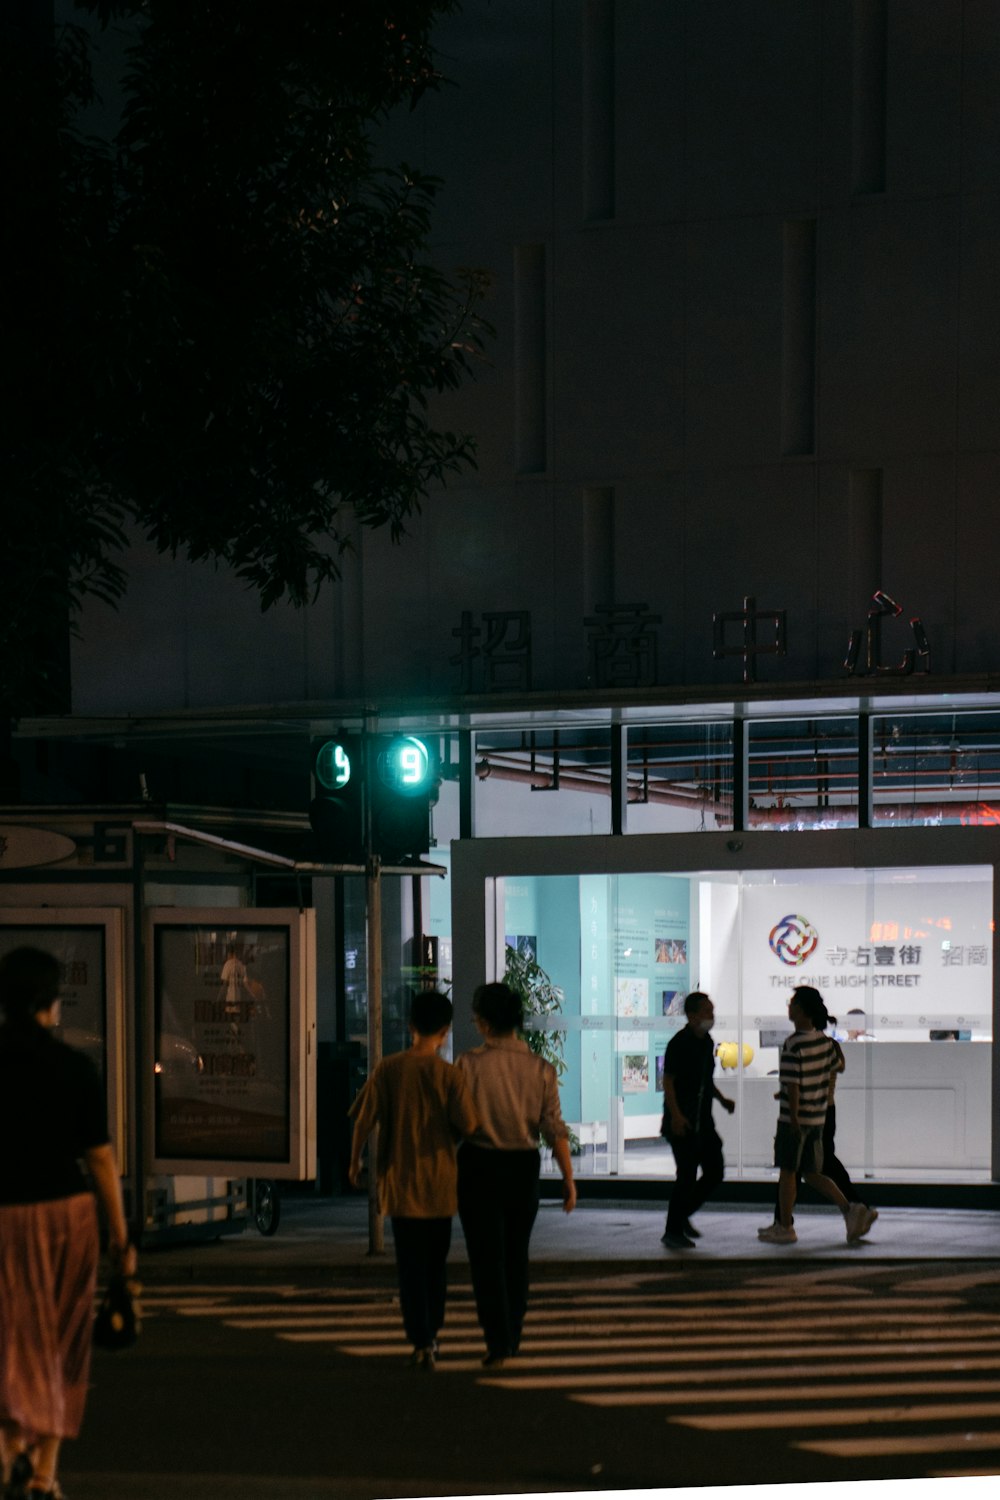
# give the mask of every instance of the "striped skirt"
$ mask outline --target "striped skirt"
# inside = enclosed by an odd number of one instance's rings
[[[99,1251],[96,1205],[92,1194],[86,1193],[67,1198],[32,1204],[0,1206],[0,1421],[16,1424],[31,1440],[39,1436],[76,1437],[82,1422],[90,1364],[94,1302]]]

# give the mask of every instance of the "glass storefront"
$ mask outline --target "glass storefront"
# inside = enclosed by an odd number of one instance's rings
[[[538,1024],[560,1035],[565,1068],[560,1082],[563,1110],[581,1144],[580,1173],[651,1177],[672,1175],[672,1154],[660,1139],[663,1053],[672,1034],[684,1025],[683,998],[692,989],[708,990],[716,1004],[717,1084],[738,1103],[734,1116],[715,1110],[731,1177],[762,1178],[770,1173],[779,1049],[789,1030],[786,1001],[795,984],[809,983],[821,990],[843,1044],[848,1068],[838,1087],[838,1150],[852,1172],[882,1179],[989,1180],[990,1167],[993,893],[992,865],[971,866],[508,876],[494,881],[498,943],[531,954],[564,994],[563,1014]]]
[[[536,960],[564,996],[562,1013],[538,1023],[561,1052],[563,1111],[580,1145],[579,1175],[658,1179],[673,1176],[673,1155],[659,1136],[664,1048],[683,1022],[683,998],[692,988],[707,989],[715,1003],[719,1085],[737,1100],[735,1115],[716,1112],[731,1179],[771,1179],[777,1071],[791,988],[809,982],[823,993],[848,1061],[838,1087],[838,1148],[855,1177],[898,1182],[980,1183],[1000,1179],[1000,1134],[993,1126],[1000,1070],[993,1054],[995,829],[1000,818],[1000,718],[991,699],[893,696],[729,704],[491,710],[459,720],[387,720],[378,726],[434,740],[442,772],[430,857],[449,877],[403,883],[395,949],[384,949],[384,1047],[403,1044],[404,992],[413,981],[440,984],[455,998],[454,1054],[478,1042],[469,1010],[475,984],[505,975],[507,945]],[[363,1019],[363,977],[359,975],[357,1023]]]

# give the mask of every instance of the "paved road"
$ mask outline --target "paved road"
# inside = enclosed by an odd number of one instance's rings
[[[996,1262],[937,1266],[924,1263],[667,1267],[661,1272],[547,1281],[536,1288],[521,1356],[500,1371],[485,1372],[469,1286],[454,1285],[439,1367],[433,1375],[409,1369],[392,1290],[370,1285],[159,1283],[146,1292],[144,1338],[133,1352],[98,1356],[85,1433],[67,1452],[64,1485],[72,1500],[257,1500],[384,1497],[1000,1474],[1000,1269]]]

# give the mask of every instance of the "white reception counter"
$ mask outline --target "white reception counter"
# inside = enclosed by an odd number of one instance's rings
[[[991,1046],[986,1042],[928,1042],[844,1044],[846,1068],[837,1085],[837,1154],[854,1176],[868,1167],[878,1176],[896,1171],[943,1170],[990,1170]],[[744,1168],[771,1167],[778,1078],[773,1074],[744,1073],[738,1096],[736,1073],[716,1071],[719,1090],[741,1099],[742,1106],[734,1117],[715,1107],[716,1125],[734,1162],[741,1143]]]

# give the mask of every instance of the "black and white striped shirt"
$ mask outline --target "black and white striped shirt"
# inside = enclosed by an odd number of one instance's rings
[[[837,1064],[835,1044],[826,1034],[817,1030],[794,1031],[783,1043],[780,1059],[780,1087],[779,1120],[791,1124],[788,1100],[788,1085],[795,1082],[799,1087],[798,1124],[803,1127],[822,1126],[825,1119],[829,1096],[831,1075]]]

